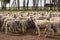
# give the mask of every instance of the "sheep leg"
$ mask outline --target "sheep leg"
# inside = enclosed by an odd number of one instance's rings
[[[21,33],[22,31],[22,26],[23,25],[19,24],[19,29],[17,26],[17,28]]]
[[[44,30],[45,36],[46,38],[47,34],[46,36],[46,29],[47,31],[46,27]]]
[[[45,30],[44,28],[45,38],[47,36],[46,33],[47,29],[49,25],[46,25]]]
[[[9,31],[11,31],[10,28],[9,26]]]
[[[15,31],[17,34],[17,30],[15,26]],[[18,27],[18,26],[17,25],[17,27]]]
[[[47,30],[53,33],[54,36],[54,32],[52,28],[51,29],[51,25],[49,26],[50,25],[46,25],[46,27],[44,31],[44,33],[46,33]],[[52,33],[47,33],[49,34],[45,34],[45,36],[46,37]]]
[[[37,24],[35,24],[38,32],[38,36],[40,36],[40,30]]]
[[[11,27],[11,31],[14,32],[14,27]]]
[[[23,24],[22,28],[23,34],[24,32],[24,26]]]
[[[40,30],[38,26],[36,27],[39,34],[38,36],[40,36]]]
[[[7,22],[5,28],[5,33],[7,33]]]
[[[46,35],[46,30],[47,30],[45,27],[44,32]]]
[[[1,29],[3,30],[3,29],[5,25],[5,21]]]
[[[10,24],[9,31],[11,31],[11,26]]]

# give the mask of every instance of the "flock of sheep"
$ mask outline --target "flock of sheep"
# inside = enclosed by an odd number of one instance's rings
[[[27,13],[23,12],[19,12],[15,14],[13,12],[13,14],[9,12],[5,14],[0,14],[0,31],[4,31],[5,33],[10,32],[20,32],[24,33],[28,31],[26,30],[31,27],[31,28],[35,29],[33,28],[37,29],[34,31],[39,34],[38,35],[39,37],[41,33],[40,29],[44,29],[44,33],[45,33],[48,31],[52,33],[54,35],[56,33],[58,33],[59,35],[60,31],[60,13],[58,12],[44,12],[46,13],[40,12],[25,12]],[[46,35],[47,35],[48,34],[46,34]]]

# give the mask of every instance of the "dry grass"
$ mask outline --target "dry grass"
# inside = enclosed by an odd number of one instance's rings
[[[0,15],[2,13],[6,13],[10,12],[16,14],[14,13],[23,12],[33,12],[42,13],[40,12],[45,13],[50,11],[30,11],[29,10],[27,11],[18,11],[20,10],[16,11],[17,10],[13,11],[9,10],[11,11],[2,10],[4,11],[0,11]],[[59,11],[51,11],[52,12],[59,12],[60,13]]]

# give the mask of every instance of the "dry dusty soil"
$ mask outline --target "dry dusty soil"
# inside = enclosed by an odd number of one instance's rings
[[[0,40],[60,40],[60,36],[50,36],[44,37],[44,36],[43,32],[39,38],[37,35],[28,34],[25,34],[21,35],[23,34],[12,33],[8,33],[6,34],[2,32],[0,32]]]

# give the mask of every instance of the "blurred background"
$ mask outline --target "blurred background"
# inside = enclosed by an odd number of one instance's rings
[[[60,5],[59,1],[60,2],[59,0],[0,0],[0,10],[60,10],[60,6],[58,5]]]

